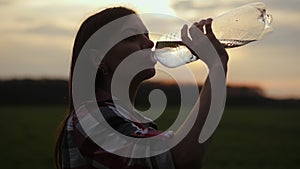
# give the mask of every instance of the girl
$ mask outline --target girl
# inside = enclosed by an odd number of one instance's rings
[[[112,100],[111,85],[114,73],[119,64],[127,57],[135,52],[142,51],[150,51],[154,44],[149,38],[146,28],[140,19],[133,10],[122,7],[115,7],[106,9],[87,18],[82,24],[77,34],[73,49],[69,83],[69,95],[70,106],[68,115],[61,125],[61,130],[57,141],[55,154],[56,166],[59,169],[93,169],[97,168],[118,169],[173,169],[200,168],[203,156],[207,142],[200,144],[198,142],[198,138],[205,121],[210,106],[211,92],[209,78],[207,78],[200,94],[200,101],[199,112],[195,124],[185,138],[177,145],[167,152],[148,158],[135,158],[123,157],[107,151],[96,144],[81,124],[79,118],[91,118],[93,111],[88,108],[89,101],[87,100],[78,107],[74,107],[72,92],[72,81],[75,65],[81,51],[84,45],[95,32],[111,22],[125,16],[134,15],[133,19],[128,20],[111,32],[113,35],[117,31],[123,31],[142,30],[143,33],[136,34],[122,40],[115,45],[106,53],[98,67],[95,83],[95,93],[98,105],[104,118],[111,127],[120,133],[127,136],[137,138],[145,138],[158,135],[161,133],[155,124],[150,121],[146,123],[135,120],[128,120],[133,118],[146,120],[140,114],[124,106],[117,107]],[[155,71],[154,66],[156,62],[151,55],[151,52],[142,52],[140,57],[148,68],[138,73],[132,80],[129,90],[129,97],[132,103],[134,100],[135,94],[140,84],[145,80],[155,76]],[[222,62],[225,74],[227,71],[228,56],[224,48],[215,37],[211,29],[212,19],[198,21],[188,30],[198,29],[203,32],[205,28],[205,34],[217,51]],[[90,125],[90,130],[99,135],[104,134],[102,124],[99,122]],[[182,29],[182,39],[187,39],[187,33],[188,29],[185,25]],[[189,42],[195,45],[200,45],[201,40],[194,39]],[[99,37],[99,42],[103,43],[110,40]],[[129,67],[134,66],[142,63],[130,63]],[[123,72],[122,77],[126,77],[126,72]],[[168,135],[161,139],[168,139]],[[90,60],[95,60],[91,57]],[[101,46],[100,43],[97,47]]]

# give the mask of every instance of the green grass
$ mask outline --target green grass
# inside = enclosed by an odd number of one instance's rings
[[[204,163],[203,169],[257,169],[292,169],[300,168],[300,108],[280,108],[254,107],[252,108],[226,108],[221,122],[213,137],[213,139],[209,147]],[[0,156],[2,169],[30,169],[34,168],[41,169],[54,169],[53,160],[54,145],[57,126],[67,110],[65,106],[2,106],[0,108],[1,119],[0,124],[0,132],[1,136],[0,147],[1,152]],[[159,121],[159,123],[165,124],[162,128],[166,127],[165,120],[174,118],[174,116],[166,116]]]
[[[204,169],[218,169],[222,168],[239,169],[251,169],[255,168],[264,169],[292,169],[300,168],[300,125],[299,121],[300,117],[300,108],[228,108],[225,112],[222,120],[214,135],[213,139],[209,147],[207,155],[204,164]]]
[[[2,106],[0,109],[1,118],[0,125],[0,129],[1,139],[0,143],[1,155],[0,153],[1,168],[6,169],[53,169],[54,167],[53,157],[55,140],[57,127],[67,109],[62,106]]]

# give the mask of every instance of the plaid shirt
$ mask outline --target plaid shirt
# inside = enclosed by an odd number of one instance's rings
[[[145,158],[129,158],[120,156],[106,151],[97,145],[91,138],[91,134],[101,134],[103,127],[101,127],[101,122],[95,120],[87,106],[83,105],[77,109],[76,113],[74,112],[70,115],[65,126],[63,136],[61,149],[62,165],[62,169],[140,169],[174,169],[174,166],[171,153],[167,152],[153,157]],[[105,102],[100,105],[99,106],[101,113],[110,126],[119,132],[127,136],[136,137],[149,137],[161,134],[157,129],[156,125],[150,122],[148,123],[139,123],[128,120],[128,114],[133,118],[145,118],[138,113],[128,111],[123,107],[118,107],[118,110],[111,102]],[[88,122],[88,131],[84,130],[80,124],[78,118],[78,116]],[[108,139],[108,141],[117,141]]]

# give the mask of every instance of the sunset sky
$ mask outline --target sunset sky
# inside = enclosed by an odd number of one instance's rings
[[[157,13],[166,14],[181,18],[190,22],[197,21],[203,18],[214,17],[223,12],[242,5],[253,2],[257,2],[257,0],[245,0],[241,1],[235,0],[134,0],[130,1],[92,0],[28,0],[24,1],[20,0],[0,0],[0,13],[1,17],[0,34],[1,39],[0,44],[0,79],[33,78],[54,78],[67,79],[69,71],[70,58],[73,43],[75,35],[82,21],[90,15],[106,7],[116,5],[121,5],[133,8],[139,13]],[[264,90],[267,96],[285,98],[300,98],[300,56],[299,52],[300,44],[300,0],[261,0],[266,4],[268,13],[272,14],[274,19],[272,24],[273,32],[261,40],[239,48],[228,50],[230,57],[228,76],[228,84],[259,86]],[[205,72],[202,62],[191,63],[191,68],[196,71]],[[167,30],[173,31],[181,28],[170,24],[162,26]],[[188,81],[182,74],[182,80]],[[152,23],[144,21],[146,25]],[[158,77],[156,78],[161,80],[164,78]],[[159,27],[163,25],[155,24]]]

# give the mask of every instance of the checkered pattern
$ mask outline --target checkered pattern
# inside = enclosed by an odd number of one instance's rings
[[[64,130],[61,149],[62,165],[62,169],[140,169],[174,169],[172,157],[170,151],[153,157],[147,158],[129,158],[123,157],[107,152],[96,144],[94,142],[91,138],[92,135],[96,135],[107,131],[103,131],[101,120],[96,120],[93,115],[94,111],[89,110],[85,104],[76,110],[77,113],[72,113],[68,119]],[[103,116],[110,126],[119,132],[127,136],[144,138],[147,137],[155,136],[161,133],[153,123],[139,123],[128,120],[128,115],[131,118],[144,118],[138,113],[132,111],[130,112],[123,107],[116,108],[111,102],[100,103],[99,107]],[[83,130],[78,120],[79,117],[89,126]],[[108,140],[113,142],[119,140]]]

